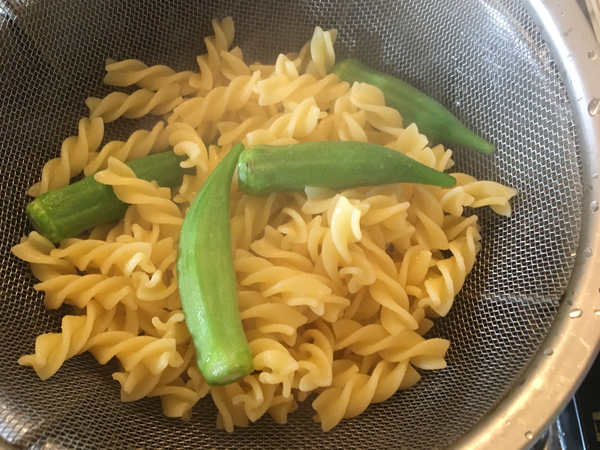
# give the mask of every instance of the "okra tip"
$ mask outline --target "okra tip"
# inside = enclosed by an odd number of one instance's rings
[[[495,151],[495,147],[494,145],[465,127],[456,119],[459,126],[453,127],[449,130],[447,142],[450,144],[462,145],[485,155],[492,155]]]
[[[473,148],[477,150],[483,154],[488,155],[493,154],[495,151],[495,146],[489,142],[481,138],[481,140],[478,144],[474,144]]]
[[[448,188],[454,187],[456,184],[456,178],[451,175],[441,172],[439,173],[445,176],[440,176],[436,179],[437,183],[436,184],[441,187]]]
[[[247,345],[246,348],[241,348],[228,358],[224,359],[224,355],[216,355],[212,358],[208,358],[200,356],[197,361],[198,366],[208,384],[212,386],[224,386],[235,382],[245,377],[254,371],[253,360],[253,356]]]
[[[26,208],[26,215],[34,229],[41,235],[52,242],[57,243],[66,236],[61,236],[61,232],[57,228],[55,221],[53,221],[51,216],[42,199],[39,197],[29,203]]]

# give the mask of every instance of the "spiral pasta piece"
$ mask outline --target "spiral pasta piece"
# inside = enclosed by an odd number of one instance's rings
[[[448,245],[449,249],[452,253],[452,257],[437,262],[436,267],[442,275],[429,278],[424,283],[428,296],[419,301],[419,306],[424,307],[428,306],[441,316],[445,316],[448,312],[456,295],[462,287],[465,281],[466,276],[471,270],[475,261],[475,258],[481,247],[480,241],[481,237],[478,231],[475,227],[469,227],[466,232],[466,236],[457,238]]]
[[[308,272],[312,271],[313,265],[307,257],[291,250],[287,250],[283,249],[284,236],[269,226],[267,226],[263,238],[254,241],[250,246],[251,250],[256,254],[265,258],[276,264],[280,264]]]
[[[385,106],[385,100],[383,92],[377,87],[364,83],[356,83],[352,86],[350,96],[350,102],[359,109],[365,112],[365,119],[371,126],[381,131],[397,136],[402,132],[402,119],[398,111],[395,109]]]
[[[220,21],[216,19],[212,21],[214,36],[207,37],[204,41],[207,48],[207,54],[198,56],[197,60],[201,73],[192,75],[189,82],[191,86],[199,90],[208,91],[214,87],[220,85],[221,60],[220,57],[222,51],[228,50],[232,43],[235,35],[235,29],[233,21],[231,17],[227,17]]]
[[[290,396],[295,372],[299,368],[299,364],[291,355],[289,351],[275,339],[267,335],[263,335],[259,333],[254,332],[247,335],[249,345],[254,357],[253,361],[255,370],[261,371],[259,379],[262,383],[282,386],[282,394],[285,398]]]
[[[220,135],[218,142],[219,145],[224,145],[236,142],[243,142],[247,134],[258,129],[266,123],[268,118],[256,117],[251,117],[245,120],[241,123],[233,122],[222,122],[217,125]]]
[[[374,143],[382,144],[381,139],[377,139],[377,134],[368,132],[367,127],[366,112],[357,108],[350,100],[350,90],[344,94],[339,96],[333,103],[332,113],[328,117],[324,118],[320,124],[320,130],[328,140],[345,140],[365,142],[369,141],[369,133],[374,140]]]
[[[159,225],[166,230],[165,235],[177,241],[181,225],[183,221],[182,213],[177,206],[171,199],[170,188],[161,188],[150,182],[136,178],[135,174],[132,169],[114,158],[110,158],[107,170],[96,173],[95,178],[100,183],[112,186],[116,196],[125,203],[134,205],[141,217],[148,221]]]
[[[130,370],[114,373],[112,377],[121,384],[121,397],[122,401],[127,402],[135,401],[147,396],[169,396],[173,393],[176,398],[170,403],[175,403],[178,398],[183,401],[186,395],[175,389],[159,390],[163,387],[188,386],[193,385],[195,391],[201,394],[208,389],[196,366],[197,376],[190,364],[195,354],[193,346],[187,345],[181,345],[177,349],[183,360],[182,364],[176,367],[170,366],[166,367],[164,371],[158,374],[153,374],[145,364],[139,363]],[[182,374],[187,373],[190,378],[187,384],[183,382]]]
[[[418,131],[417,126],[413,123],[402,129],[398,133],[397,138],[393,141],[387,144],[387,146],[404,154],[413,156],[416,159],[432,168],[432,166],[423,161],[419,156],[422,151],[428,146],[428,139]],[[448,168],[445,163],[441,167],[437,166],[435,168],[442,171]],[[451,152],[448,156],[450,159]],[[443,163],[446,161],[441,161],[439,162]],[[438,162],[436,158],[436,165]]]
[[[44,281],[64,275],[75,274],[76,270],[75,266],[70,262],[55,256],[52,252],[55,251],[55,246],[47,239],[34,231],[27,236],[22,238],[20,244],[14,246],[11,250],[14,255],[20,259],[29,263],[34,276],[39,280]]]
[[[123,162],[132,160],[165,150],[168,146],[167,137],[164,128],[164,122],[159,121],[151,131],[141,130],[136,131],[128,138],[126,142],[118,141],[112,141],[107,144],[97,154],[90,154],[89,162],[84,166],[84,172],[86,176],[93,174],[100,170],[106,169],[108,158],[113,157]]]
[[[106,310],[110,310],[120,303],[123,303],[134,309],[136,293],[130,279],[125,276],[109,276],[101,274],[95,274],[77,275],[73,274],[53,277],[41,283],[35,284],[34,289],[45,292],[44,303],[47,309],[58,309],[63,303],[82,308],[86,307],[93,299]]]
[[[210,387],[203,378],[196,367],[190,367],[187,372],[189,379],[186,383],[180,378],[171,384],[158,387],[151,391],[147,396],[152,397],[158,396],[161,400],[163,413],[168,417],[176,418],[180,418],[184,421],[189,421],[191,417],[193,407],[198,401],[206,396],[210,392]]]
[[[243,405],[245,415],[252,422],[254,422],[263,416],[267,412],[273,401],[277,387],[275,385],[262,383],[259,378],[259,375],[251,374],[244,378],[240,384],[248,386],[248,390],[234,396],[232,400],[233,405]]]
[[[416,245],[409,248],[404,255],[398,273],[398,282],[405,290],[408,295],[420,298],[422,295],[422,284],[426,277],[431,266],[434,262],[431,251],[420,245]]]
[[[304,315],[292,308],[284,304],[275,302],[270,302],[259,293],[250,291],[241,291],[239,294],[240,306],[240,316],[243,321],[253,321],[255,329],[264,334],[281,334],[283,340],[293,345],[296,339],[297,329],[306,323],[307,319]]]
[[[460,204],[455,206],[452,211],[457,216],[462,214],[462,208],[459,206],[468,206],[475,208],[485,206],[489,206],[498,214],[505,216],[510,216],[511,210],[509,200],[519,192],[516,189],[504,186],[498,183],[491,181],[477,181],[475,178],[468,175],[458,173],[453,175],[457,180],[457,187],[450,190],[440,202],[446,207],[448,207],[447,197],[450,197],[453,191],[459,191],[463,194],[460,200]]]
[[[348,243],[357,242],[362,239],[362,234],[360,224],[360,220],[362,213],[360,209],[350,204],[349,200],[341,195],[336,203],[332,216],[331,223],[332,240],[336,248],[343,260],[347,263],[351,263],[352,259],[348,247]]]
[[[186,202],[190,203],[199,191],[214,167],[210,160],[207,148],[203,140],[195,129],[185,123],[175,122],[167,126],[166,132],[169,136],[168,141],[176,154],[187,157],[187,159],[181,163],[181,167],[192,168],[196,169],[196,175],[184,175],[182,184],[178,193],[173,200],[178,203]]]
[[[340,81],[336,74],[332,74],[318,78],[310,74],[299,75],[295,64],[284,55],[279,55],[273,75],[257,83],[253,90],[259,95],[258,100],[258,105],[274,105],[281,102],[286,106],[296,104],[307,98],[314,98],[316,104],[323,109],[329,108],[334,101],[349,89],[349,83]]]
[[[242,76],[247,76],[252,74],[252,72],[248,66],[244,61],[242,51],[238,46],[228,52],[224,50],[220,51],[221,63],[221,73],[227,80],[231,81],[237,77]]]
[[[175,153],[181,156],[185,156],[189,157],[186,161],[182,162],[181,166],[186,168],[197,167],[204,172],[208,172],[208,156],[207,149],[202,139],[194,128],[184,123],[172,123],[167,127],[166,131],[169,135],[168,142],[173,148]]]
[[[171,111],[183,101],[178,84],[170,84],[162,87],[156,92],[146,89],[139,89],[130,95],[120,92],[116,92],[109,94],[102,99],[94,97],[90,97],[85,101],[90,111],[90,119],[101,118],[106,123],[112,122],[123,116],[127,118],[139,118],[148,114],[161,115],[165,114]]]
[[[306,244],[308,240],[308,234],[309,232],[307,223],[301,212],[291,207],[286,207],[281,210],[281,213],[289,216],[291,220],[279,226],[276,230],[282,235],[281,244],[281,248],[292,248],[298,245]]]
[[[156,270],[150,260],[152,248],[150,244],[142,242],[123,243],[119,242],[108,243],[100,240],[88,240],[71,238],[63,240],[60,247],[51,251],[50,255],[68,262],[76,266],[78,270],[84,271],[89,267],[99,269],[102,274],[106,275],[113,274],[115,269],[126,276],[130,276],[137,267],[152,273]]]
[[[322,114],[313,98],[310,98],[297,105],[293,112],[283,114],[278,117],[269,125],[267,130],[257,130],[247,134],[246,139],[249,146],[264,144],[280,145],[296,143],[303,139],[309,139],[316,129],[318,121]]]
[[[316,412],[315,420],[321,424],[323,431],[328,431],[336,425],[344,418],[350,418],[359,415],[367,408],[369,404],[384,401],[393,395],[400,388],[409,364],[406,361],[396,364],[385,361],[380,361],[370,375],[359,373],[359,367],[351,361],[345,360],[336,360],[333,365],[334,379],[331,386],[323,391],[312,404]]]
[[[185,71],[177,73],[167,66],[161,65],[157,65],[150,67],[139,60],[131,59],[121,61],[107,60],[105,68],[107,73],[104,78],[104,83],[114,86],[121,87],[136,85],[144,89],[156,92],[163,87],[172,84],[178,84],[182,96],[189,95],[197,90],[189,84],[190,77],[194,74],[190,71]]]
[[[311,59],[306,69],[306,73],[313,74],[321,78],[325,77],[328,71],[332,68],[335,63],[335,53],[333,46],[337,38],[338,31],[334,29],[327,31],[323,31],[323,29],[317,26],[310,41],[310,49]]]
[[[248,427],[248,419],[244,408],[244,404],[240,402],[233,404],[233,398],[245,394],[239,382],[224,386],[211,388],[210,393],[214,403],[218,410],[217,425],[217,429],[224,429],[229,432],[233,432],[235,427]]]
[[[252,243],[257,236],[264,231],[271,215],[274,209],[277,209],[276,196],[277,195],[273,194],[267,197],[263,197],[243,196],[238,203],[238,207],[234,214],[232,221],[232,240],[234,244],[234,248],[249,250]]]
[[[169,281],[165,282],[162,271],[158,270],[151,275],[151,278],[147,273],[141,272],[135,272],[131,275],[132,283],[135,288],[136,298],[145,301],[155,301],[167,299],[176,292],[177,288],[176,280],[173,278]]]
[[[417,188],[409,209],[409,219],[415,226],[414,240],[420,245],[430,248],[445,250],[448,249],[448,240],[443,230],[444,213],[442,208],[439,203],[435,200],[435,196],[427,189]]]
[[[415,332],[410,330],[405,330],[397,336],[390,335],[381,324],[372,324],[364,326],[355,321],[344,319],[333,324],[333,328],[336,338],[335,350],[349,349],[355,354],[364,356],[378,353],[385,361],[398,362],[410,359],[413,364],[428,370],[444,368],[446,364],[443,358],[450,344],[447,340],[438,338],[426,339]]]
[[[83,170],[91,155],[97,150],[101,143],[104,135],[104,121],[99,116],[91,119],[84,118],[79,121],[79,134],[68,138],[62,143],[60,156],[49,161],[45,164],[42,170],[41,180],[30,188],[27,193],[31,196],[36,197],[46,192],[64,187],[68,185],[71,178],[77,175]]]
[[[112,378],[118,382],[121,386],[120,399],[124,402],[133,402],[150,395],[150,394],[160,382],[163,374],[152,374],[148,368],[143,364],[138,364],[128,371],[116,372],[112,374]]]
[[[180,105],[174,108],[174,113],[169,119],[169,123],[179,120],[195,128],[199,126],[204,120],[214,122],[220,119],[226,111],[235,111],[241,109],[248,101],[252,93],[252,89],[260,77],[260,72],[255,72],[253,75],[236,77],[228,86],[215,87],[204,97],[193,98],[185,101]]]
[[[309,392],[319,388],[329,386],[332,381],[332,370],[334,346],[334,337],[329,327],[322,322],[318,322],[316,329],[310,329],[304,332],[302,338],[303,342],[298,346],[298,354],[296,358],[298,362],[298,369],[296,377],[297,388],[302,391]]]
[[[100,364],[105,364],[115,356],[126,371],[130,371],[138,364],[143,363],[153,375],[161,374],[168,366],[179,367],[183,362],[183,357],[177,352],[175,338],[157,338],[150,336],[138,336],[125,331],[107,331],[98,334],[86,342],[85,349],[91,353]]]
[[[44,380],[55,374],[66,360],[84,351],[90,339],[102,332],[106,329],[115,313],[115,309],[105,311],[96,301],[90,301],[86,308],[86,314],[78,316],[68,315],[62,318],[61,333],[48,333],[37,336],[34,354],[21,357],[17,362],[22,365],[33,367],[39,377]]]

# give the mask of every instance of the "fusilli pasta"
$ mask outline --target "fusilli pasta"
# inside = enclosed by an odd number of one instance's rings
[[[381,90],[365,83],[347,84],[329,72],[335,61],[336,30],[325,31],[317,27],[310,41],[298,53],[279,55],[274,65],[246,64],[241,50],[233,45],[235,30],[232,18],[212,21],[214,35],[205,39],[207,53],[197,57],[200,72],[176,72],[165,66],[149,66],[138,60],[107,61],[105,83],[118,87],[137,85],[139,89],[130,94],[115,91],[104,98],[88,98],[90,117],[80,120],[78,134],[64,141],[60,156],[44,165],[41,180],[28,191],[33,196],[65,185],[82,171],[112,188],[119,199],[130,206],[121,221],[97,226],[88,235],[64,240],[57,247],[34,231],[13,248],[14,254],[30,264],[49,310],[70,304],[76,312],[63,318],[61,332],[38,336],[33,354],[21,357],[19,364],[33,367],[42,380],[52,376],[67,359],[88,350],[101,365],[116,357],[120,368],[112,377],[120,384],[122,401],[135,401],[145,397],[160,397],[165,416],[190,419],[194,405],[209,394],[218,410],[216,425],[230,432],[268,414],[280,424],[313,392],[315,417],[325,431],[418,382],[419,370],[443,370],[449,341],[425,336],[435,317],[446,315],[472,268],[481,245],[477,215],[463,216],[465,209],[489,206],[500,215],[510,215],[514,189],[457,172],[455,188],[399,184],[334,191],[309,187],[302,192],[253,197],[240,193],[234,180],[231,193],[232,256],[237,279],[240,314],[253,357],[255,372],[229,386],[209,386],[200,374],[179,299],[176,275],[177,242],[184,215],[205,181],[233,145],[280,144],[324,140],[368,141],[389,147],[440,171],[452,168],[452,151],[439,145],[432,148],[414,124],[405,128],[399,112],[387,106]],[[138,178],[124,162],[170,147],[185,159],[181,166],[195,169],[194,175],[185,175],[181,186],[172,190]],[[125,141],[112,141],[101,147],[105,123],[148,114],[162,116],[151,130],[137,130]]]

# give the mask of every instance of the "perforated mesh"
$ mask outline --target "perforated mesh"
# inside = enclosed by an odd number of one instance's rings
[[[469,430],[491,408],[498,403],[533,356],[550,327],[573,266],[581,220],[582,180],[576,131],[564,86],[539,32],[517,0],[421,1],[231,1],[0,0],[0,168],[2,208],[0,212],[0,267],[2,310],[0,321],[0,435],[20,448],[172,448],[327,449],[390,448],[425,449],[444,447]],[[59,330],[62,312],[45,312],[28,268],[8,251],[28,229],[24,213],[26,188],[37,181],[43,162],[59,153],[61,141],[76,132],[79,117],[86,114],[84,98],[109,92],[101,83],[105,58],[139,58],[149,64],[167,64],[176,69],[196,69],[195,55],[205,52],[203,37],[211,33],[210,19],[233,14],[237,29],[236,40],[249,60],[272,62],[278,53],[298,49],[310,36],[315,25],[339,28],[338,57],[355,56],[376,67],[401,77],[445,104],[470,128],[495,143],[499,151],[491,158],[455,147],[458,168],[477,177],[498,181],[520,189],[510,220],[479,211],[484,244],[473,272],[447,318],[438,320],[431,334],[451,339],[447,370],[426,373],[417,386],[367,410],[361,417],[345,421],[325,435],[313,421],[308,401],[283,427],[266,418],[231,435],[215,429],[216,410],[208,398],[196,405],[190,424],[163,417],[156,398],[123,405],[119,400],[119,385],[110,378],[117,365],[99,366],[88,354],[71,359],[52,379],[41,383],[30,368],[17,366],[18,357],[32,351],[36,334]],[[127,121],[107,126],[107,138],[123,137],[140,123]]]

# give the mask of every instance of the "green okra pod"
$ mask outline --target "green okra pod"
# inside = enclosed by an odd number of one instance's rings
[[[238,308],[236,280],[231,253],[231,231],[229,205],[231,182],[243,146],[238,143],[213,171],[193,201],[185,217],[180,234],[177,259],[177,277],[181,302],[186,322],[196,350],[197,364],[209,385],[227,385],[253,372],[253,357],[245,337]]]
[[[26,209],[26,213],[33,227],[43,236],[56,244],[63,239],[75,236],[100,224],[123,217],[129,205],[119,200],[114,193],[112,186],[104,185],[96,181],[93,176],[88,176],[82,180],[62,188],[44,193],[29,203]],[[126,163],[134,172],[138,178],[150,181],[156,181],[161,187],[175,187],[181,184],[183,175],[187,173],[193,173],[193,169],[180,168],[180,163],[186,158],[176,155],[172,150],[137,159]]]
[[[397,151],[371,143],[348,141],[321,141],[279,146],[259,145],[247,149],[241,154],[238,165],[238,176],[240,189],[245,193],[251,195],[267,195],[272,192],[279,192],[303,190],[306,186],[331,188],[337,190],[363,186],[372,186],[400,182],[435,185],[445,187],[452,187],[456,181],[452,176],[431,168]]]
[[[494,146],[468,129],[449,111],[441,104],[412,86],[399,79],[372,69],[355,59],[350,58],[342,61],[334,66],[332,70],[342,80],[350,83],[363,82],[376,86],[382,91],[385,97],[386,105],[398,110],[403,119],[405,127],[412,123],[416,124],[420,132],[436,143],[441,143],[462,145],[478,151],[484,154],[490,154],[494,152]]]

